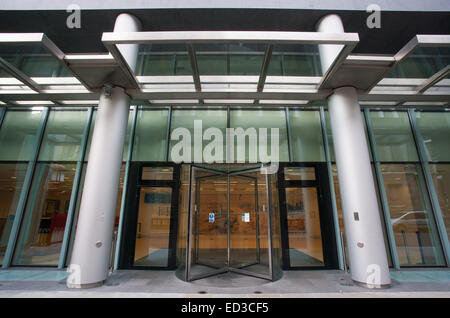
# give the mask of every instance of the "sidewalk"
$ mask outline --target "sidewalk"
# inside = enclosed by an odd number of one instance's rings
[[[273,282],[229,273],[196,281],[190,283],[179,280],[173,271],[146,271],[124,270],[113,272],[105,285],[101,287],[90,289],[68,289],[65,284],[66,272],[54,270],[0,270],[0,298],[15,297],[77,297],[105,297],[109,298],[126,297],[141,297],[145,298],[162,297],[174,298],[205,297],[209,298],[222,297],[244,298],[249,297],[292,297],[296,298],[311,297],[368,297],[372,298],[385,297],[441,297],[450,298],[450,270],[391,271],[391,275],[393,279],[391,288],[378,290],[360,287],[352,284],[348,275],[341,271],[334,270],[318,271],[286,271],[280,280]]]

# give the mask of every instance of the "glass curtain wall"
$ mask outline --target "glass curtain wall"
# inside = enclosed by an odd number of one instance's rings
[[[76,162],[79,158],[84,129],[87,121],[88,115],[87,109],[83,110],[51,110],[47,123],[31,185],[15,249],[12,265],[58,265],[70,201],[76,168]]]
[[[407,111],[370,111],[370,118],[373,128],[373,133],[375,137],[376,150],[381,164],[381,171],[388,202],[390,218],[399,260],[400,266],[423,266],[444,265],[441,248],[437,233],[436,226],[418,156]]]
[[[449,145],[450,137],[450,112],[435,112],[415,111],[417,125],[423,140],[426,153],[426,157],[435,188],[437,194],[442,215],[448,236],[450,240],[450,149]]]
[[[34,151],[35,147],[38,142],[38,135],[40,126],[44,113],[42,109],[28,110],[7,111],[1,124],[0,129],[0,263],[2,264],[19,203],[28,166],[28,162],[33,159]]]

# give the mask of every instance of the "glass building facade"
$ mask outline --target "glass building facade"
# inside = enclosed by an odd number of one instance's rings
[[[0,146],[1,196],[1,261],[10,252],[10,266],[41,266],[64,267],[69,263],[83,183],[97,107],[1,107]],[[344,232],[341,207],[327,106],[310,108],[286,107],[272,107],[268,109],[249,109],[233,106],[201,108],[133,106],[130,111],[116,214],[116,231],[120,232],[119,223],[120,215],[129,213],[122,201],[126,196],[122,185],[129,184],[130,164],[147,164],[145,180],[166,180],[182,183],[183,177],[170,176],[167,180],[163,167],[173,165],[170,156],[174,141],[169,142],[170,133],[179,126],[193,129],[194,120],[202,120],[203,128],[214,127],[224,130],[228,127],[272,127],[280,130],[280,163],[283,168],[283,177],[290,185],[281,189],[289,221],[282,230],[288,234],[291,256],[289,268],[310,266],[292,255],[296,249],[314,255],[317,265],[324,265],[320,224],[307,241],[320,251],[312,252],[295,236],[307,216],[298,211],[307,204],[313,212],[318,194],[316,187],[296,187],[294,183],[311,182],[316,179],[314,165],[323,165],[330,178],[323,182],[332,183],[335,219],[340,232]],[[400,267],[447,266],[444,255],[444,249],[438,228],[443,226],[449,236],[450,154],[447,146],[450,135],[450,112],[419,109],[390,110],[371,108],[363,111],[379,200],[380,218],[384,226],[386,248],[391,258],[389,263]],[[145,200],[155,200],[162,210],[172,196],[170,187],[152,187],[146,190]],[[145,266],[167,266],[167,259],[158,259]],[[181,195],[179,211],[183,209]],[[245,162],[250,161],[246,152]],[[163,248],[157,244],[151,248]]]

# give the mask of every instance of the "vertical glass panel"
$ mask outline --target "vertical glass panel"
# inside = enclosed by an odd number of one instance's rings
[[[380,161],[418,161],[417,153],[409,121],[407,112],[389,111],[370,111],[370,119],[372,122],[375,138],[376,148]]]
[[[400,265],[405,266],[422,266],[443,265],[441,248],[438,239],[429,200],[426,193],[424,181],[419,165],[411,164],[381,164],[383,178],[389,206],[391,219]]]
[[[302,188],[286,188],[286,202],[289,243],[290,266],[323,266],[324,264],[320,223],[317,189],[312,187],[306,187]]]
[[[172,180],[173,178],[173,167],[143,167],[142,170],[141,179],[144,180]]]
[[[0,161],[27,161],[31,159],[33,154],[34,149],[43,111],[40,108],[39,110],[25,111],[7,111],[4,120],[0,129]]]
[[[426,151],[427,159],[431,161],[450,161],[450,112],[416,112],[417,125],[422,136]]]
[[[140,190],[137,231],[136,237],[134,261],[134,266],[159,266],[166,267],[168,264],[168,258],[170,225],[171,209],[172,189],[168,187],[142,187]]]
[[[310,162],[325,161],[325,156],[323,146],[323,141],[320,120],[320,113],[317,111],[309,111],[293,110],[289,112],[290,128],[293,156],[293,161],[298,162]]]
[[[18,203],[21,193],[27,168],[27,164],[23,163],[14,163],[9,164],[0,164],[0,264],[2,264],[8,242]]]
[[[234,148],[234,162],[238,162],[238,158],[245,153],[245,162],[255,162],[255,157],[257,162],[262,162],[261,161],[259,142],[264,136],[261,132],[261,128],[266,128],[267,133],[266,140],[266,155],[270,156],[273,160],[277,154],[272,154],[272,149],[276,149],[272,144],[272,132],[271,128],[278,128],[279,137],[278,141],[279,159],[280,162],[289,162],[286,122],[286,118],[284,109],[282,110],[232,110],[230,113],[230,124],[231,128],[241,128],[250,134],[253,131],[258,137],[256,143],[251,148],[250,139],[247,134],[245,137],[245,143],[239,142],[239,138],[234,137],[232,143],[230,146]]]
[[[442,215],[446,228],[447,234],[450,241],[450,164],[431,164],[429,165],[434,185],[437,193],[441,211]]]
[[[29,193],[26,207],[13,259],[13,265],[57,265],[59,260],[59,256],[65,228],[67,215],[69,207],[71,192],[76,168],[76,164],[51,163],[53,164],[39,163],[36,167],[31,188]]]
[[[268,74],[270,76],[278,76],[282,75],[287,76],[321,76],[322,74],[317,45],[284,45],[274,45],[272,58],[269,65]],[[281,65],[281,71],[279,70]]]
[[[169,110],[139,110],[138,115],[135,132],[133,153],[132,160],[135,161],[165,161],[166,158],[167,142],[168,118]]]
[[[88,112],[84,110],[69,111],[63,110],[50,111],[39,156],[39,160],[44,161],[75,161],[79,160],[80,151],[84,130],[88,116]]]
[[[273,265],[272,272],[272,279],[275,280],[281,278],[282,274],[281,266],[282,262],[281,230],[280,219],[280,203],[278,199],[279,195],[277,174],[276,173],[268,175],[267,174],[270,187],[269,195],[270,199],[270,220],[271,218],[270,226],[271,230],[270,234],[272,241],[272,261]]]
[[[285,180],[309,181],[313,181],[316,180],[315,173],[315,168],[313,167],[285,167],[284,170],[284,176]]]
[[[202,158],[206,146],[212,142],[205,139],[203,142],[203,133],[210,128],[218,128],[222,134],[222,141],[218,140],[219,145],[221,145],[222,155],[218,152],[212,151],[208,151],[207,154],[210,154],[212,158],[203,158],[200,162],[205,162],[205,159],[212,160],[216,162],[223,162],[225,159],[225,146],[224,148],[226,134],[227,120],[227,110],[175,110],[172,112],[171,133],[171,137],[174,130],[178,128],[184,128],[188,130],[190,134],[190,142],[186,140],[186,143],[191,145],[191,153],[186,155],[183,150],[190,151],[185,146],[181,151],[178,147],[174,149],[174,146],[181,142],[182,137],[178,140],[170,140],[170,148],[169,157],[172,161],[172,151],[176,151],[177,156],[185,158],[184,162],[192,162],[197,161],[202,154]],[[196,149],[195,139],[202,143],[202,148]],[[196,121],[199,128],[199,131],[194,131],[194,121]],[[212,137],[213,140],[216,137]]]

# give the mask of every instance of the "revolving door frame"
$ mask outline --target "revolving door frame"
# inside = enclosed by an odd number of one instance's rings
[[[217,275],[228,272],[233,272],[238,274],[256,277],[272,281],[274,277],[273,272],[273,259],[272,250],[273,246],[272,229],[272,206],[270,174],[265,174],[267,210],[268,267],[269,269],[269,274],[256,273],[242,268],[261,263],[260,255],[261,251],[260,246],[260,238],[258,181],[256,177],[244,176],[245,173],[257,172],[261,172],[262,168],[250,168],[229,172],[225,172],[217,169],[200,167],[195,165],[190,165],[189,169],[189,204],[188,227],[187,243],[186,262],[186,280],[191,281]],[[199,189],[200,179],[211,178],[216,178],[219,177],[226,177],[227,181],[227,254],[226,266],[203,273],[195,275],[191,275],[191,266],[193,258],[198,259],[197,253],[192,253],[199,249],[193,246],[199,242],[198,236],[199,232],[197,226],[197,233],[194,233],[194,220],[197,221],[198,217],[196,208],[200,195],[200,191],[193,191],[193,188]],[[231,254],[230,197],[230,177],[234,176],[253,179],[255,184],[255,205],[256,227],[256,249],[257,263],[241,264],[238,268],[231,266]],[[215,174],[213,175],[196,178],[195,171],[202,171]]]

